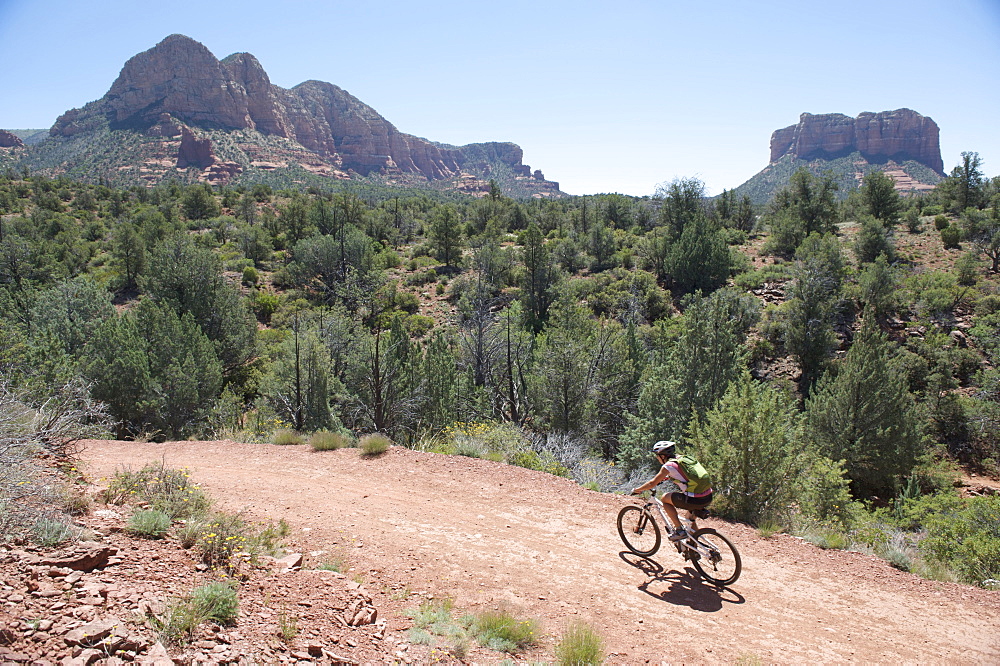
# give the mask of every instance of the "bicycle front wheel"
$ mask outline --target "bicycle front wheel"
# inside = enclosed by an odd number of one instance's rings
[[[697,545],[698,555],[691,558],[695,567],[703,578],[712,583],[719,586],[724,586],[732,584],[739,578],[742,568],[740,555],[732,542],[727,538],[712,528],[704,528],[696,531],[692,536]]]
[[[661,545],[661,534],[659,526],[647,508],[631,505],[623,508],[618,514],[617,523],[618,532],[625,546],[632,552],[641,556],[649,556],[654,554]]]

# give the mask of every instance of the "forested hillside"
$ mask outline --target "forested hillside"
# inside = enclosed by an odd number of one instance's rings
[[[833,179],[801,170],[765,209],[728,193],[709,201],[698,180],[674,180],[651,198],[601,195],[550,201],[509,199],[496,188],[481,200],[412,189],[273,190],[267,185],[216,190],[203,183],[122,189],[9,172],[0,178],[0,355],[5,405],[36,417],[6,419],[5,442],[35,441],[39,414],[70,414],[68,432],[106,426],[118,439],[222,439],[335,446],[375,432],[408,447],[496,459],[565,475],[599,490],[627,489],[648,471],[650,443],[674,438],[714,470],[721,514],[769,529],[792,529],[828,547],[868,547],[903,568],[979,583],[1000,577],[1000,497],[962,498],[953,489],[957,466],[996,476],[1000,462],[1000,179],[984,178],[978,155],[967,152],[952,174],[930,193],[901,199],[889,177],[875,170],[843,200]],[[5,476],[2,501],[13,499],[12,482]],[[31,523],[15,516],[6,522],[30,531]],[[2,455],[25,455],[13,444]]]

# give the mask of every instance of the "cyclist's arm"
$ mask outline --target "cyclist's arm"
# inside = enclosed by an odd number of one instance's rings
[[[654,478],[638,487],[634,488],[631,494],[638,494],[647,490],[654,488],[667,478],[668,474],[667,470],[662,466]]]

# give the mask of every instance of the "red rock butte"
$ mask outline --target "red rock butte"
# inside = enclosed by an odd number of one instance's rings
[[[841,114],[801,114],[799,123],[774,131],[770,143],[770,162],[774,163],[789,153],[801,159],[830,158],[858,151],[868,160],[914,160],[929,167],[939,174],[944,175],[939,140],[939,128],[932,119],[909,109],[904,108],[876,113],[866,112],[854,118]]]
[[[334,84],[311,80],[287,90],[272,84],[258,60],[250,53],[236,53],[220,61],[203,44],[183,35],[170,35],[154,47],[129,59],[104,98],[60,115],[49,134],[66,137],[89,131],[106,121],[112,129],[132,129],[156,134],[165,115],[196,128],[227,130],[255,130],[263,134],[292,139],[334,168],[366,175],[373,172],[419,174],[432,181],[460,177],[465,167],[482,167],[491,162],[503,163],[512,173],[558,192],[558,184],[545,181],[541,172],[522,164],[522,148],[510,142],[488,142],[459,147],[435,143],[400,131],[370,107]],[[202,166],[209,162],[211,146],[198,145],[188,136],[180,163]]]

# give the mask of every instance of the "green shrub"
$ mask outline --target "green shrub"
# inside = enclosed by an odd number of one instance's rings
[[[420,338],[426,335],[433,327],[435,322],[433,318],[429,316],[418,314],[413,314],[406,317],[403,325],[412,338]]]
[[[474,458],[482,458],[486,453],[485,448],[482,443],[474,440],[464,439],[456,442],[454,453],[456,455]]]
[[[435,269],[429,267],[429,269],[412,273],[407,276],[403,281],[406,286],[416,286],[418,287],[437,281],[438,275]]]
[[[929,557],[954,569],[965,583],[982,584],[987,580],[1000,579],[1000,496],[983,496],[962,500],[950,510],[937,513],[929,517],[926,522],[927,536],[921,543],[921,551]]]
[[[961,232],[959,228],[953,225],[949,225],[940,230],[941,239],[945,249],[955,249],[960,247]]]
[[[157,539],[162,538],[171,527],[171,519],[169,515],[161,511],[154,509],[144,509],[135,511],[130,517],[128,525],[128,529],[131,533],[148,538]]]
[[[492,610],[473,616],[469,622],[469,630],[480,644],[490,649],[506,652],[516,652],[534,644],[537,640],[538,622],[532,619],[524,620],[517,619],[509,612],[501,610]]]
[[[270,322],[272,316],[277,310],[280,304],[280,300],[277,294],[270,291],[261,290],[254,293],[251,303],[252,308],[256,317],[261,321],[265,323]]]
[[[230,624],[235,622],[238,614],[238,599],[236,583],[232,581],[216,581],[194,589],[191,596],[191,600],[198,614],[209,620],[222,624]]]
[[[276,526],[268,524],[262,527],[256,526],[246,521],[241,514],[218,513],[208,520],[185,527],[181,536],[182,545],[186,543],[196,547],[202,561],[212,567],[231,572],[236,571],[244,560],[252,562],[260,555],[267,554],[272,555],[277,554],[280,539],[288,534],[288,525],[282,520]]]
[[[604,659],[603,640],[590,626],[582,622],[573,623],[564,631],[560,640],[555,649],[555,655],[560,666],[600,665]]]
[[[988,294],[982,296],[977,302],[975,308],[975,314],[981,317],[1000,312],[1000,295],[992,294]]]
[[[248,286],[257,285],[259,281],[259,274],[255,267],[251,266],[246,266],[242,272],[242,276],[241,283]]]
[[[509,464],[564,477],[569,476],[569,470],[556,459],[552,454],[547,452],[539,453],[530,449],[524,449],[512,452],[507,459]]]
[[[979,266],[979,261],[977,255],[973,252],[967,252],[960,257],[955,263],[955,270],[958,284],[964,286],[974,286],[978,280]]]
[[[391,444],[391,439],[380,433],[374,433],[363,436],[358,443],[363,455],[370,456],[375,456],[380,455],[386,452]]]
[[[102,496],[110,504],[124,504],[130,502],[144,502],[151,508],[165,513],[173,520],[200,516],[206,514],[210,508],[211,501],[198,486],[191,481],[188,471],[184,469],[168,469],[161,463],[152,463],[135,473],[125,469],[117,471]]]
[[[324,451],[333,450],[350,447],[352,443],[348,438],[341,434],[324,430],[313,433],[308,439],[307,444],[315,451]]]
[[[278,614],[278,637],[287,643],[293,640],[299,634],[298,623],[298,616],[289,613],[283,609]]]
[[[282,446],[289,445],[298,445],[303,443],[303,438],[301,434],[291,429],[280,429],[274,432],[273,443],[276,445]]]
[[[162,615],[149,617],[150,623],[158,633],[160,641],[167,644],[184,644],[192,639],[194,631],[204,620],[190,599],[175,599],[168,604],[166,609]]]
[[[423,603],[416,609],[405,613],[414,620],[414,628],[441,635],[446,635],[454,631],[455,624],[452,615],[453,602],[449,599],[433,599]]]
[[[850,540],[846,534],[836,529],[822,527],[818,527],[801,534],[802,538],[823,549],[838,550],[846,549],[850,544]]]
[[[396,292],[394,300],[395,307],[409,314],[413,314],[418,311],[420,303],[418,296],[410,292]]]
[[[195,520],[184,521],[184,524],[177,528],[175,534],[181,544],[182,548],[187,549],[192,548],[197,542],[203,527],[203,522]]]
[[[934,217],[934,222],[935,228],[939,231],[943,230],[951,224],[948,219],[944,214],[939,214]]]
[[[64,521],[54,518],[46,517],[42,517],[35,522],[31,528],[31,536],[34,543],[43,548],[51,548],[71,539],[73,536],[73,531]]]
[[[386,248],[375,257],[379,268],[384,269],[397,268],[402,265],[402,260],[396,251],[390,248]]]
[[[733,280],[736,286],[743,290],[748,290],[760,288],[769,283],[782,283],[786,281],[790,278],[788,266],[784,264],[777,265],[767,265],[755,270],[739,274]]]
[[[344,558],[340,557],[337,557],[323,562],[316,566],[316,570],[331,571],[340,573],[344,573],[349,567]]]
[[[413,618],[414,626],[408,631],[408,638],[412,643],[424,645],[433,645],[435,641],[434,635],[440,636],[448,642],[450,654],[463,661],[467,655],[469,646],[469,639],[464,629],[451,617],[452,603],[448,598],[444,600],[431,600],[424,603],[416,610],[407,611],[407,615]]]

